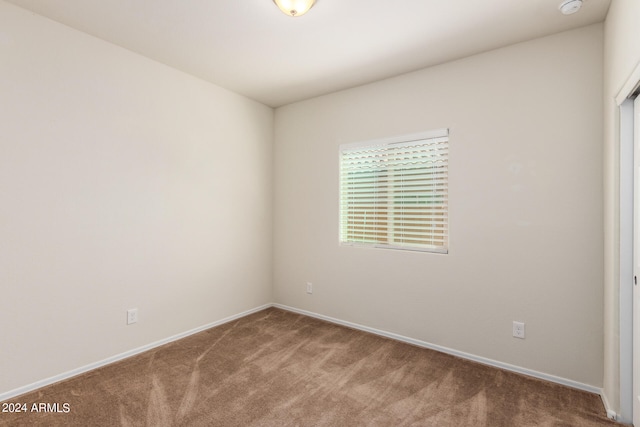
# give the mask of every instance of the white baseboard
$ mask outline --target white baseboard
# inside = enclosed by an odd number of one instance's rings
[[[615,421],[619,421],[620,419],[619,415],[612,409],[607,397],[603,390],[600,394],[602,401],[606,411],[607,415],[608,418]]]
[[[163,345],[186,337],[194,334],[232,321],[237,319],[273,306],[272,304],[266,304],[193,329],[122,353],[88,365],[59,374],[7,392],[0,394],[0,401],[4,401],[35,390],[42,387],[58,382],[113,363],[133,356]]]
[[[276,307],[288,311],[308,316],[399,341],[449,354],[465,359],[555,383],[596,394],[601,396],[610,419],[617,419],[617,415],[610,407],[602,389],[571,380],[505,363],[463,352],[393,333],[330,317],[312,312],[274,303],[260,306],[167,338],[122,353],[46,379],[0,394],[0,401],[4,401],[54,383],[58,382],[136,355],[160,346],[226,323],[270,307]]]
[[[449,354],[465,359],[532,377],[548,381],[603,396],[602,389],[597,387],[560,377],[505,363],[463,352],[393,333],[377,329],[315,313],[280,304],[274,304],[272,306],[285,310],[323,320],[355,329],[371,333],[421,347],[430,349]]]

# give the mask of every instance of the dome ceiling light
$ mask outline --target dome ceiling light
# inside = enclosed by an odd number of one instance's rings
[[[294,17],[297,17],[302,15],[309,11],[314,4],[316,0],[273,0],[274,2],[284,14]]]

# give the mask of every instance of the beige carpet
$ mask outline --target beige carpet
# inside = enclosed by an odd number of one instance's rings
[[[604,408],[599,396],[459,359],[455,357],[402,343],[277,309],[271,308],[158,348],[148,352],[11,400],[27,404],[29,411],[34,403],[59,403],[59,413],[0,413],[0,425],[19,426],[362,426],[597,426],[619,425],[606,419]]]

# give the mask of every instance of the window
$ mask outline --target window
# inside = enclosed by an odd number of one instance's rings
[[[340,243],[345,244],[448,253],[448,130],[444,129],[422,134],[364,143],[347,144],[340,147]]]

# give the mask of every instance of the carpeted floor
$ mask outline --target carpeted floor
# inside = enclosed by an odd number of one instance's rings
[[[619,426],[607,418],[599,396],[501,370],[277,309],[271,308],[128,359],[10,400],[27,404],[27,413],[0,413],[0,425],[19,426],[490,426]],[[58,403],[58,413],[31,412],[33,403]]]

